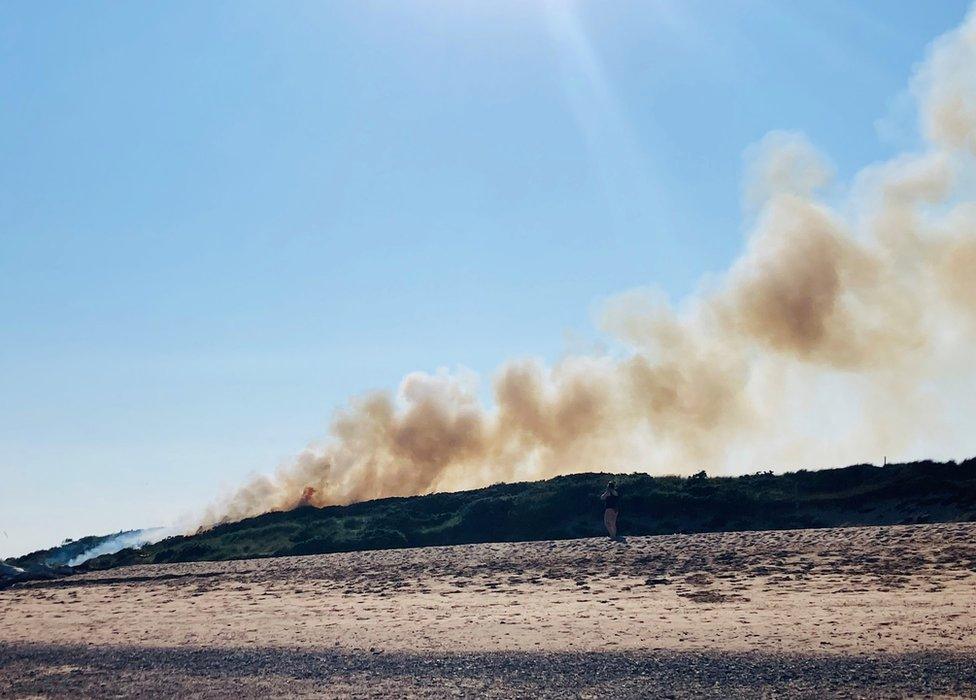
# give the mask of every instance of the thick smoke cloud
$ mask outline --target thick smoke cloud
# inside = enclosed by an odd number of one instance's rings
[[[842,196],[821,196],[833,174],[828,160],[799,134],[773,133],[749,151],[746,209],[752,223],[743,254],[725,274],[676,307],[654,290],[629,291],[606,302],[599,322],[617,347],[603,355],[569,356],[551,367],[532,359],[515,360],[501,367],[494,378],[492,406],[481,405],[476,378],[465,373],[409,374],[394,397],[381,392],[355,399],[335,415],[328,439],[270,477],[258,477],[214,505],[201,521],[206,525],[309,502],[318,505],[470,487],[592,469],[639,469],[660,473],[810,466],[894,458],[962,456],[976,451],[972,396],[976,381],[971,349],[976,329],[976,206],[973,159],[976,154],[976,13],[960,27],[935,42],[912,82],[921,125],[922,148],[864,169]]]

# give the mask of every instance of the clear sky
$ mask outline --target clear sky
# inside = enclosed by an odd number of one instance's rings
[[[407,371],[462,365],[485,374],[511,356],[557,357],[566,347],[595,341],[591,311],[598,299],[631,287],[655,284],[677,299],[729,264],[742,245],[742,151],[772,129],[800,130],[832,158],[841,178],[906,146],[914,138],[903,90],[930,40],[961,22],[967,2],[745,2],[646,0],[614,3],[518,0],[467,1],[193,2],[100,3],[0,2],[0,557],[76,536],[171,522],[254,472],[269,472],[325,432],[331,412],[351,394],[394,386]]]

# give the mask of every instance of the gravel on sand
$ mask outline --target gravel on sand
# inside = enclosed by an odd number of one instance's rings
[[[743,698],[795,696],[861,697],[976,696],[976,656],[949,653],[875,654],[862,656],[670,651],[551,653],[501,652],[449,654],[423,654],[270,648],[226,649],[59,645],[0,644],[0,697],[55,696],[252,697],[256,696],[395,697],[600,697]]]

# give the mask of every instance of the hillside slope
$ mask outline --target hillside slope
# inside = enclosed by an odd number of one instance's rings
[[[6,560],[8,564],[23,568],[28,568],[34,566],[64,566],[74,559],[113,540],[139,534],[140,530],[129,530],[105,535],[94,535],[83,537],[77,540],[65,540],[61,545],[33,552]]]
[[[483,542],[578,538],[604,534],[599,496],[609,477],[617,478],[622,498],[620,524],[623,535],[966,521],[976,521],[976,458],[960,463],[917,462],[880,467],[865,465],[776,475],[765,473],[735,477],[654,477],[644,474],[614,475],[590,473],[559,477],[544,481],[496,485],[478,490],[379,500],[321,508],[305,507],[287,512],[275,512],[224,525],[190,536],[173,537],[143,548],[99,557],[81,565],[81,569],[99,569],[128,564],[237,559],[374,549]]]

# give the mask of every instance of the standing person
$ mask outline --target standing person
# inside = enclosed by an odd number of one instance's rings
[[[615,482],[612,480],[608,482],[606,490],[600,497],[605,506],[604,521],[606,528],[611,539],[617,539],[617,521],[619,510],[619,504],[620,498],[616,488]]]

